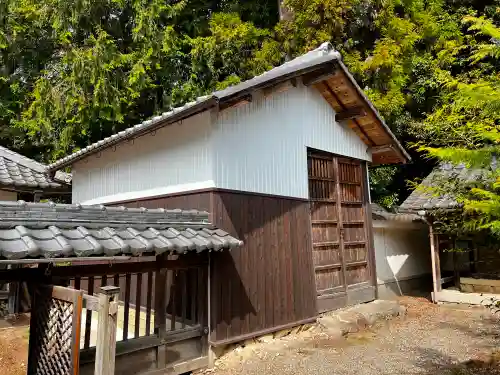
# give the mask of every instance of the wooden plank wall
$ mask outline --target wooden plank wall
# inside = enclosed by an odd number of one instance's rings
[[[245,244],[242,248],[228,252],[212,252],[211,287],[211,341],[217,343],[232,342],[298,322],[317,316],[315,282],[313,273],[309,205],[308,201],[302,200],[232,191],[215,190],[130,202],[123,204],[130,207],[197,209],[211,212],[210,220],[216,225],[243,240]]]
[[[229,252],[213,254],[211,287],[212,303],[211,325],[213,330],[211,337],[212,342],[222,342],[233,341],[252,333],[258,334],[271,329],[313,317],[317,315],[312,258],[312,245],[310,231],[309,205],[307,201],[225,191],[214,192],[212,216],[215,224],[244,241],[242,248]]]

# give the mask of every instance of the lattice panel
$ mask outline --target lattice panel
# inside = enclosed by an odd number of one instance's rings
[[[53,297],[50,290],[41,289],[36,291],[32,313],[30,332],[30,342],[28,372],[29,375],[73,375],[78,373],[78,359],[73,358],[75,355],[74,349],[73,324],[75,306],[73,302],[66,301]]]

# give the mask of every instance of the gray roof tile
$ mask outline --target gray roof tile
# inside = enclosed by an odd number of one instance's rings
[[[4,187],[9,187],[14,189],[18,188],[39,189],[60,189],[71,184],[71,174],[58,171],[54,178],[50,178],[47,172],[47,167],[44,165],[17,153],[4,147],[0,146],[0,184]]]
[[[242,242],[208,222],[208,213],[194,210],[176,210],[70,205],[47,203],[28,203],[20,202],[0,202],[0,259],[81,257],[126,255],[139,256],[144,254],[179,253],[230,249],[240,246]]]
[[[438,196],[430,192],[418,189],[413,190],[409,197],[401,204],[400,209],[404,211],[417,211],[424,210],[447,209],[453,209],[459,207],[459,203],[457,202],[453,193]],[[421,185],[425,187],[431,187],[442,181],[452,181],[457,179],[468,182],[478,181],[482,179],[486,176],[487,171],[483,169],[471,169],[467,168],[463,165],[452,165],[447,163],[443,163],[437,167],[422,181]]]
[[[410,213],[391,212],[377,204],[373,203],[371,204],[372,218],[374,220],[385,220],[389,221],[410,222],[415,222],[422,221],[422,219],[419,215]]]

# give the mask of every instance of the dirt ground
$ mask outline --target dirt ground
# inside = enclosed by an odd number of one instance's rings
[[[249,375],[283,375],[287,374],[302,375],[418,375],[500,375],[500,316],[494,316],[486,309],[463,306],[436,306],[423,299],[404,298],[401,302],[409,308],[406,317],[380,323],[370,329],[343,338],[327,337],[306,332],[263,344],[253,344],[241,350],[236,350],[217,361],[216,368],[199,372],[220,375],[244,374]],[[22,321],[3,329],[0,324],[0,375],[20,375],[26,373],[27,352],[29,331]]]
[[[267,374],[322,375],[418,375],[491,375],[500,374],[500,326],[498,318],[485,309],[465,306],[436,306],[423,299],[404,298],[401,302],[408,307],[408,314],[404,317],[381,323],[365,331],[350,335],[346,338],[335,338],[312,334],[290,337],[264,344],[254,344],[225,356],[217,362],[216,368],[204,371],[216,375],[244,374],[249,375]]]
[[[0,325],[0,374],[5,375],[25,375],[26,373],[28,347],[29,333],[29,329],[27,325],[28,321],[26,317],[19,317],[21,318],[14,322],[8,322],[2,321]]]

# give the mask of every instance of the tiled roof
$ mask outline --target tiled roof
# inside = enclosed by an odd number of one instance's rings
[[[400,210],[409,211],[429,210],[440,209],[453,209],[459,207],[459,204],[456,200],[451,188],[449,194],[437,196],[431,192],[416,188],[410,195],[400,206]],[[424,187],[431,187],[438,182],[445,181],[452,181],[457,179],[468,182],[478,181],[484,178],[486,170],[466,168],[464,165],[459,165],[453,166],[447,163],[443,163],[432,171],[420,184]]]
[[[50,178],[44,165],[17,153],[4,147],[0,146],[0,186],[16,189],[26,188],[30,189],[61,189],[71,183],[71,175],[63,172],[58,172],[54,178]]]
[[[216,228],[208,222],[208,213],[194,210],[174,210],[74,205],[47,203],[28,203],[20,201],[17,202],[0,202],[0,258],[4,259],[82,257],[126,255],[138,256],[146,254],[177,253],[196,252],[229,249],[239,246],[243,243],[220,229]]]
[[[330,43],[326,42],[316,49],[309,52],[251,79],[219,91],[214,92],[209,95],[200,97],[194,101],[152,118],[88,146],[49,165],[48,169],[53,171],[69,165],[87,155],[116,144],[124,140],[130,139],[158,128],[178,121],[211,108],[238,97],[246,93],[268,85],[286,80],[324,66],[335,61],[357,90],[372,109],[385,130],[390,136],[394,144],[409,161],[410,157],[385,123],[342,62],[340,53],[334,49]]]
[[[422,218],[416,214],[408,213],[390,212],[384,208],[377,204],[373,203],[371,205],[372,216],[373,220],[383,220],[392,221],[407,222],[411,222],[422,221]]]

